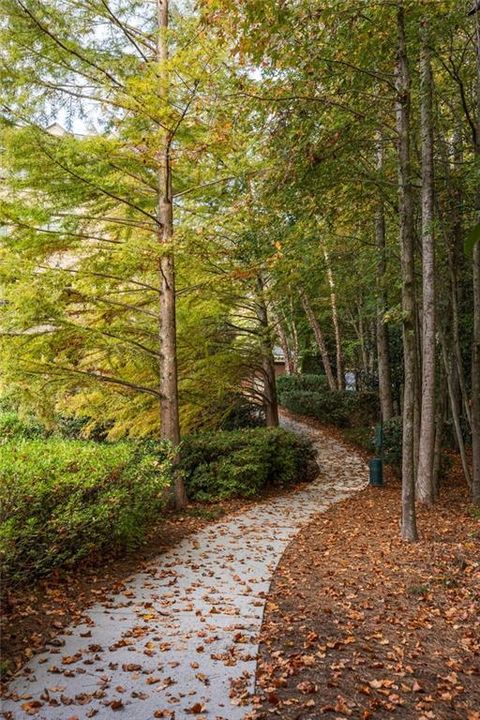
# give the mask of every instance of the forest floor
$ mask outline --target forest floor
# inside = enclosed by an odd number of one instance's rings
[[[399,537],[400,483],[390,471],[384,488],[367,488],[314,518],[290,544],[276,571],[266,607],[261,636],[260,657],[257,672],[258,718],[281,718],[285,720],[395,719],[400,720],[480,720],[480,521],[472,512],[460,472],[454,461],[443,486],[438,504],[432,509],[418,510],[419,544],[404,544]]]

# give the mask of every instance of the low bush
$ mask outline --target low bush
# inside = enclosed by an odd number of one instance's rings
[[[263,429],[243,430],[194,435],[188,437],[183,441],[180,456],[180,468],[184,474],[189,499],[205,501],[230,497],[253,497],[268,488],[283,487],[299,482],[313,479],[317,470],[314,448],[308,438],[280,429]]]
[[[349,418],[348,411],[344,401],[342,392],[327,391],[321,393],[309,391],[293,391],[282,395],[281,404],[289,410],[297,414],[311,416],[325,423],[330,423],[342,427],[347,427]]]
[[[402,416],[398,416],[384,422],[383,429],[384,436],[383,441],[384,459],[386,463],[398,469],[401,469],[402,459]]]
[[[291,375],[282,375],[277,380],[277,390],[280,401],[283,395],[291,392],[300,391],[323,392],[328,389],[326,376],[322,375],[308,374],[293,374]]]
[[[57,414],[48,426],[32,415],[20,416],[15,410],[0,410],[0,443],[15,439],[20,440],[24,439],[56,437],[66,439],[88,439],[100,442],[106,439],[109,427],[103,423],[92,422],[91,418],[72,416],[61,414]]]
[[[327,388],[325,375],[299,375],[281,376],[277,381],[278,396],[280,404],[293,412],[314,417],[325,423],[335,424],[340,427],[360,427],[375,423],[378,416],[379,408],[378,397],[376,393],[367,391],[363,392],[349,391],[332,391]]]
[[[232,393],[225,397],[221,398],[221,406],[222,410],[211,407],[212,414],[217,414],[220,419],[218,430],[236,430],[244,428],[256,428],[265,426],[265,420],[263,408],[250,402],[241,392],[236,393]]]
[[[0,445],[14,439],[28,439],[44,437],[46,433],[43,427],[39,422],[32,418],[21,418],[15,411],[8,411],[0,412]]]
[[[42,575],[59,566],[72,564],[88,554],[105,550],[116,552],[140,543],[149,525],[165,505],[165,489],[170,481],[171,464],[166,445],[138,445],[131,443],[100,444],[89,441],[67,441],[53,437],[49,439],[29,439],[6,442],[0,446],[0,498],[2,509],[0,520],[0,553],[4,582],[8,584]]]
[[[341,393],[342,397],[342,403],[348,416],[348,424],[352,427],[360,427],[368,425],[373,425],[378,422],[380,414],[380,407],[378,393],[371,391],[345,391]]]

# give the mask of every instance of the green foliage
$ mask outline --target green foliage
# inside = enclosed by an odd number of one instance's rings
[[[150,524],[156,521],[165,504],[165,489],[170,483],[171,463],[167,446],[127,443],[105,444],[49,438],[10,441],[0,446],[0,495],[2,508],[0,538],[2,573],[6,583],[21,582],[47,573],[56,567],[71,565],[91,553],[114,552],[134,547],[141,542]]]
[[[38,421],[33,418],[20,418],[16,412],[12,411],[0,412],[0,444],[13,439],[28,439],[44,437],[46,433],[45,429]]]
[[[282,394],[281,402],[284,407],[297,414],[311,416],[325,423],[330,423],[340,427],[344,427],[348,425],[348,413],[344,401],[344,394],[340,392],[330,391],[326,391],[321,393],[309,391],[298,390]]]
[[[361,427],[345,428],[343,434],[347,440],[373,454],[375,450],[374,437],[371,426]]]
[[[325,375],[310,374],[304,373],[306,374],[281,375],[277,380],[277,390],[280,402],[284,394],[295,391],[303,391],[322,392],[327,389],[327,380]]]
[[[180,467],[184,474],[188,497],[193,500],[210,500],[231,497],[253,497],[268,488],[276,487],[280,488],[299,482],[313,479],[316,472],[315,454],[309,439],[281,429],[255,429],[192,435],[183,441],[181,451]]]
[[[477,223],[470,231],[467,236],[465,240],[464,247],[465,254],[468,256],[472,255],[476,243],[480,241],[480,223]]]
[[[373,392],[331,391],[326,388],[325,376],[309,375],[282,376],[277,382],[279,402],[286,408],[296,413],[314,417],[324,423],[329,423],[342,427],[360,427],[375,422],[378,412],[378,396]]]
[[[385,462],[399,469],[402,463],[402,420],[401,416],[397,416],[388,421],[385,422],[383,426],[384,436],[384,458]]]

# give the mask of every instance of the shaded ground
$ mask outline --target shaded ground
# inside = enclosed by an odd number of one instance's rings
[[[399,541],[400,483],[392,477],[383,489],[368,488],[328,510],[304,528],[287,550],[275,574],[263,624],[257,682],[260,709],[257,717],[310,720],[321,718],[367,720],[371,718],[406,720],[480,720],[480,523],[471,512],[465,492],[453,469],[437,507],[418,513],[422,542],[410,546]]]
[[[8,687],[3,708],[4,717],[19,719],[34,715],[40,720],[82,719],[92,717],[109,718],[124,710],[126,717],[147,720],[155,717],[184,718],[191,716],[221,720],[244,720],[251,709],[260,627],[272,575],[285,548],[299,529],[315,515],[362,487],[368,475],[362,460],[324,432],[311,429],[294,420],[287,420],[286,427],[310,434],[318,449],[321,466],[318,478],[308,485],[253,505],[217,523],[212,523],[182,539],[173,547],[140,565],[128,580],[117,579],[107,589],[103,585],[96,603],[74,617],[74,622],[65,628],[14,677]]]

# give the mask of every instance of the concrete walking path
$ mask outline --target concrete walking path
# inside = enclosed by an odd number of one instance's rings
[[[284,418],[282,426],[309,435],[317,447],[320,470],[318,478],[301,491],[259,503],[245,512],[211,525],[187,538],[149,564],[147,568],[127,581],[119,592],[87,610],[82,624],[70,627],[45,651],[36,655],[10,684],[8,697],[1,706],[6,720],[22,720],[30,716],[42,720],[82,720],[86,718],[144,720],[159,718],[221,720],[244,720],[252,710],[250,700],[254,687],[258,641],[266,598],[274,571],[287,545],[303,525],[318,513],[362,488],[367,481],[367,469],[362,459],[327,435],[298,421]]]

